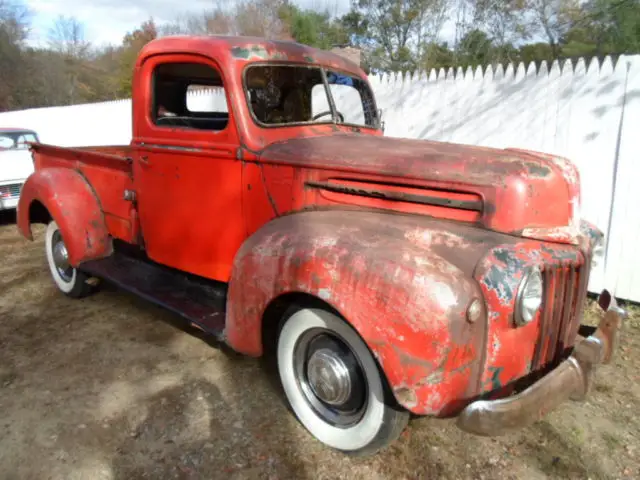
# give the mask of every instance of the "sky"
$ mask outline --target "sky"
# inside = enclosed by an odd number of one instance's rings
[[[186,1],[166,0],[89,0],[85,3],[81,0],[24,0],[32,12],[32,33],[28,42],[35,46],[46,46],[49,30],[59,15],[74,16],[85,25],[85,39],[98,46],[109,44],[120,44],[124,35],[138,27],[141,23],[153,17],[157,24],[169,22],[186,13],[197,13],[211,8],[217,3],[213,0],[190,0]],[[304,8],[329,8],[330,12],[340,15],[348,11],[351,0],[294,0],[295,3]],[[230,2],[234,0],[221,0]]]

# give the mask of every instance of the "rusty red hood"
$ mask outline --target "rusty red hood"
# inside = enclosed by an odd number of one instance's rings
[[[321,187],[331,183],[330,190],[337,191],[346,183],[351,197],[357,197],[359,193],[371,196],[371,191],[365,186],[374,186],[374,195],[384,197],[386,191],[398,192],[404,188],[409,192],[410,203],[420,200],[416,192],[432,192],[424,197],[477,198],[480,206],[474,221],[491,230],[532,238],[578,244],[580,222],[579,215],[580,191],[578,170],[572,163],[561,157],[513,149],[497,149],[429,141],[351,134],[337,134],[326,136],[296,138],[272,144],[263,150],[260,157],[263,162],[293,165],[306,169],[305,180]],[[452,202],[447,208],[467,208],[461,203]],[[393,208],[402,210],[400,203],[396,201]],[[359,188],[353,189],[354,181]]]

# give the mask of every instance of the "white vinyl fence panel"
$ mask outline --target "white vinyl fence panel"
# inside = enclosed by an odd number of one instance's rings
[[[417,138],[502,148],[511,147],[542,151],[567,157],[577,164],[581,173],[582,196],[582,216],[607,233],[608,242],[605,261],[594,272],[588,289],[594,293],[606,287],[623,299],[640,301],[640,71],[640,56],[621,56],[614,66],[611,58],[606,57],[601,63],[594,59],[587,64],[585,60],[545,63],[537,70],[533,64],[481,69],[449,69],[409,75],[387,74],[370,78],[379,107],[383,110],[387,136]],[[0,127],[23,127],[35,129],[43,142],[62,146],[126,144],[131,141],[131,100],[0,113]],[[189,95],[189,106],[195,110],[226,109],[225,97],[218,91],[197,91]],[[342,104],[350,105],[353,99],[345,97]]]

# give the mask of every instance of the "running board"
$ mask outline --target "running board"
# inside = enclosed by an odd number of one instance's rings
[[[223,283],[197,278],[179,271],[119,253],[115,253],[109,257],[102,259],[89,261],[81,265],[80,269],[89,274],[114,284],[118,287],[178,314],[206,333],[214,336],[220,341],[224,341],[225,312],[227,285]]]

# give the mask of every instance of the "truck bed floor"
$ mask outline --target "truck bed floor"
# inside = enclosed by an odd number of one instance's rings
[[[91,275],[112,283],[127,291],[178,314],[206,332],[222,340],[225,323],[225,309],[227,288],[226,284],[197,278],[190,275],[120,253],[115,253],[108,258],[87,262],[82,265],[81,269]]]

